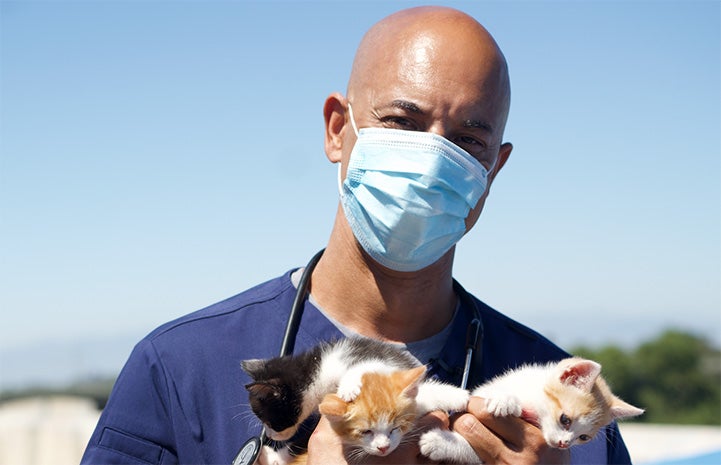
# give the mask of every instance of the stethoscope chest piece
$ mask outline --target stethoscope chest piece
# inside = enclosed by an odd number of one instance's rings
[[[259,437],[251,437],[241,448],[232,463],[232,465],[250,465],[254,464],[260,452],[263,443]]]

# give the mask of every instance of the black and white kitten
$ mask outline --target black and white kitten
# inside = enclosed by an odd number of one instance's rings
[[[357,380],[365,372],[388,372],[393,370],[414,368],[422,364],[404,348],[398,345],[360,337],[351,337],[331,342],[322,343],[301,354],[267,359],[246,360],[241,363],[243,369],[249,374],[253,381],[245,386],[249,393],[249,400],[252,411],[262,422],[269,438],[278,441],[285,441],[293,436],[302,422],[315,412],[326,394],[337,392],[341,378],[349,372],[357,372]]]

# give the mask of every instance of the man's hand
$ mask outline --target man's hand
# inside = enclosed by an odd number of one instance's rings
[[[323,465],[347,465],[343,450],[343,446],[340,437],[335,433],[326,417],[322,416],[319,422],[311,436],[308,443],[308,456],[307,465],[315,464]]]
[[[517,417],[495,417],[486,410],[484,398],[472,397],[468,406],[468,412],[454,418],[451,423],[453,430],[462,435],[486,464],[570,464],[570,453],[566,450],[555,449],[547,445],[540,430],[535,426]]]

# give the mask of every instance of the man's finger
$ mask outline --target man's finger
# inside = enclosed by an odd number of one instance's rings
[[[470,400],[468,408],[468,412],[472,414],[487,428],[502,440],[507,447],[515,451],[519,451],[525,446],[538,447],[545,443],[541,430],[528,422],[516,417],[497,417],[488,412],[485,405],[485,400],[481,398],[475,397]]]
[[[450,425],[449,417],[445,412],[439,411],[435,411],[427,414],[419,418],[416,422],[416,429],[420,431],[425,431],[436,428],[449,429]]]
[[[335,433],[332,428],[329,421],[323,416],[322,416],[315,430],[312,434],[308,444],[307,464],[332,465],[348,465],[344,456],[343,449],[343,445],[339,437]]]
[[[456,432],[462,435],[471,446],[479,457],[485,463],[496,463],[499,456],[504,447],[503,441],[484,425],[471,413],[467,413],[454,418],[452,425],[452,429]]]

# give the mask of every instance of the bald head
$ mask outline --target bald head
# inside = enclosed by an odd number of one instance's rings
[[[397,84],[424,87],[423,91],[430,93],[439,90],[475,87],[485,101],[479,103],[487,106],[491,105],[496,113],[495,124],[502,132],[507,118],[510,101],[510,87],[506,61],[500,49],[493,38],[483,26],[465,13],[446,7],[418,7],[400,11],[385,18],[373,26],[362,39],[354,60],[347,94],[350,101],[371,99],[385,86]]]

